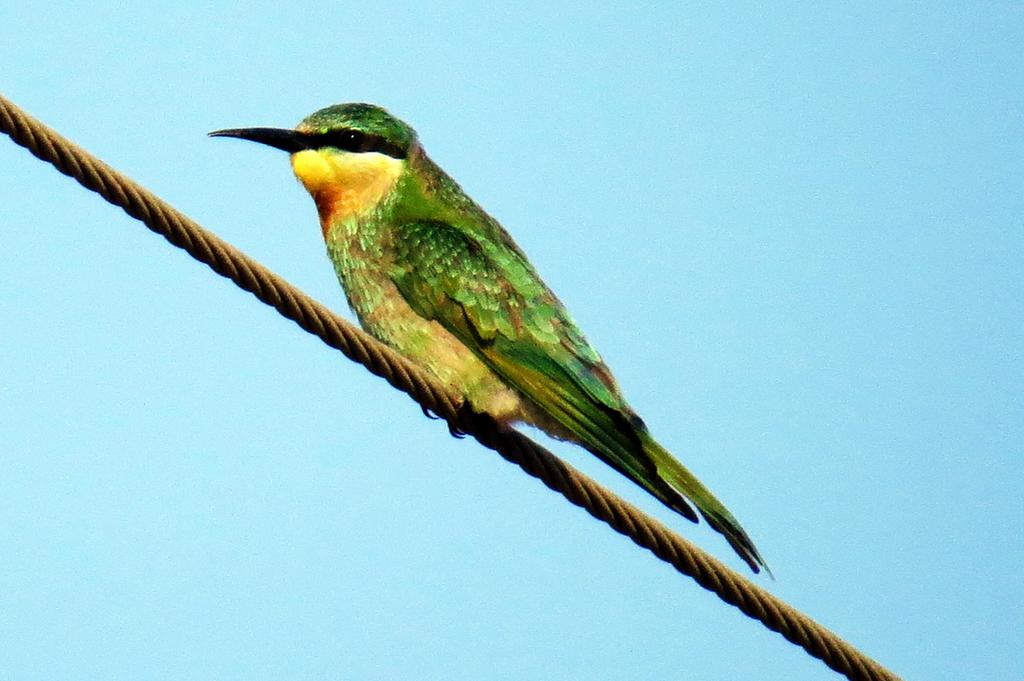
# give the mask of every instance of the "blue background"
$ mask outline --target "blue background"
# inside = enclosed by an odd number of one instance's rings
[[[290,126],[316,108],[342,101],[380,102],[415,126],[431,155],[512,232],[603,354],[652,430],[724,499],[754,537],[778,577],[760,582],[909,679],[1019,679],[1024,643],[1022,548],[1024,169],[1024,11],[1018,3],[743,4],[661,7],[525,4],[451,6],[281,3],[219,8],[209,4],[9,3],[0,8],[0,88],[10,98],[338,311],[346,307],[320,241],[314,208],[278,151],[204,136],[210,129],[255,125]],[[822,679],[832,672],[472,442],[454,440],[407,399],[11,143],[0,140],[2,239],[0,266],[0,677],[14,679]],[[554,450],[736,567],[743,566],[706,526],[690,526],[580,450],[556,442]]]

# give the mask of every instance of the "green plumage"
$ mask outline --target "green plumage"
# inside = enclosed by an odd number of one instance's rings
[[[629,408],[608,368],[508,234],[425,155],[412,129],[380,108],[362,103],[325,108],[303,121],[290,143],[248,137],[290,150],[317,149],[344,168],[357,155],[385,153],[401,165],[392,185],[377,201],[358,210],[339,211],[318,183],[315,187],[296,170],[318,202],[329,253],[351,304],[365,329],[424,367],[475,406],[510,424],[521,420],[538,426],[555,437],[579,443],[680,514],[696,522],[689,500],[756,573],[765,563],[737,520],[694,476],[653,439],[641,419]]]

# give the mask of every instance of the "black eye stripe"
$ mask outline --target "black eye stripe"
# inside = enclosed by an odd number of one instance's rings
[[[377,152],[399,159],[407,159],[407,150],[386,140],[380,136],[348,129],[303,135],[307,148],[316,149],[331,147],[346,151],[358,153]]]

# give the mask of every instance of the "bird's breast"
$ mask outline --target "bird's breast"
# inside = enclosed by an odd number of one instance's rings
[[[504,423],[527,419],[527,409],[518,393],[504,384],[476,355],[437,321],[426,319],[413,310],[386,272],[386,266],[360,256],[353,258],[351,249],[333,241],[339,236],[336,231],[329,242],[329,250],[351,306],[366,331],[430,373],[454,395],[467,399],[477,410],[487,412]]]

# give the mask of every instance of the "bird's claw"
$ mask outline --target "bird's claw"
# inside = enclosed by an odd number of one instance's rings
[[[463,439],[468,433],[460,427],[460,424],[465,423],[472,412],[472,409],[467,402],[463,401],[456,409],[456,417],[454,421],[447,422],[450,434],[457,439]]]
[[[459,426],[453,424],[449,422],[447,425],[451,436],[457,439],[463,439],[468,434],[457,427]]]

